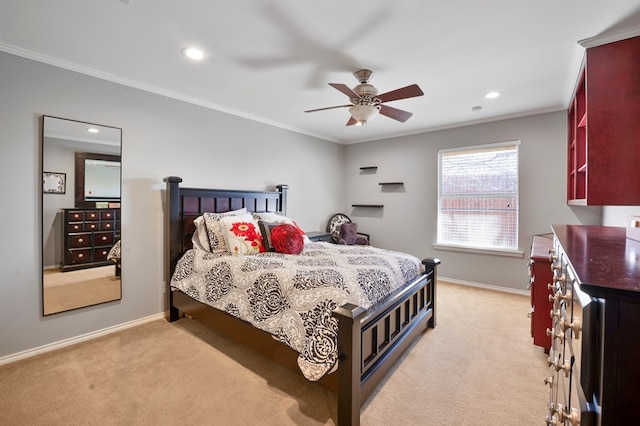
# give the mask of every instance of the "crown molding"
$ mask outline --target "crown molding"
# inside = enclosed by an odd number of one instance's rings
[[[339,143],[339,141],[321,134],[311,132],[271,120],[226,107],[194,97],[186,95],[112,74],[88,67],[82,65],[11,45],[0,41],[0,51],[57,67],[136,89],[210,109],[256,122],[323,140],[335,143]]]
[[[638,27],[627,28],[614,31],[610,32],[606,32],[596,36],[578,41],[578,43],[585,48],[597,47],[598,46],[634,37],[640,35],[640,26],[636,26]]]
[[[568,108],[572,101],[579,79],[581,73],[584,66],[586,55],[586,49],[580,45],[576,45],[571,62],[566,84],[565,85],[565,92],[563,98],[563,104],[565,108]]]

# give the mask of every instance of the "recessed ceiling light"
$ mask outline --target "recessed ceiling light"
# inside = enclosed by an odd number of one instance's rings
[[[191,47],[190,47],[182,49],[182,53],[189,58],[195,60],[201,60],[205,57],[203,51],[197,48]]]
[[[493,99],[499,97],[501,94],[502,93],[497,91],[493,91],[488,93],[485,95],[485,98],[489,99]]]
[[[87,131],[91,133],[99,133],[99,130],[96,128],[88,128]]]

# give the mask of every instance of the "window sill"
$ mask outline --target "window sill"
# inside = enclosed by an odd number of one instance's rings
[[[432,248],[439,250],[443,250],[461,252],[480,254],[493,255],[498,256],[513,257],[524,258],[524,252],[516,250],[508,250],[473,248],[469,247],[452,245],[442,244],[436,244],[438,243],[432,245]]]

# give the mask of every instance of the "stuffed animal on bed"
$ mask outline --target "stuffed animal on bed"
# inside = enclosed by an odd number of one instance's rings
[[[367,245],[370,243],[366,237],[358,235],[357,230],[357,224],[352,222],[348,223],[341,224],[339,235],[338,244],[347,245]]]

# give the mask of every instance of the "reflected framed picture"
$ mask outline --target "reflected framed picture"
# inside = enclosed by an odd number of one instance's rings
[[[52,172],[43,172],[43,193],[58,194],[66,194],[66,173]]]

